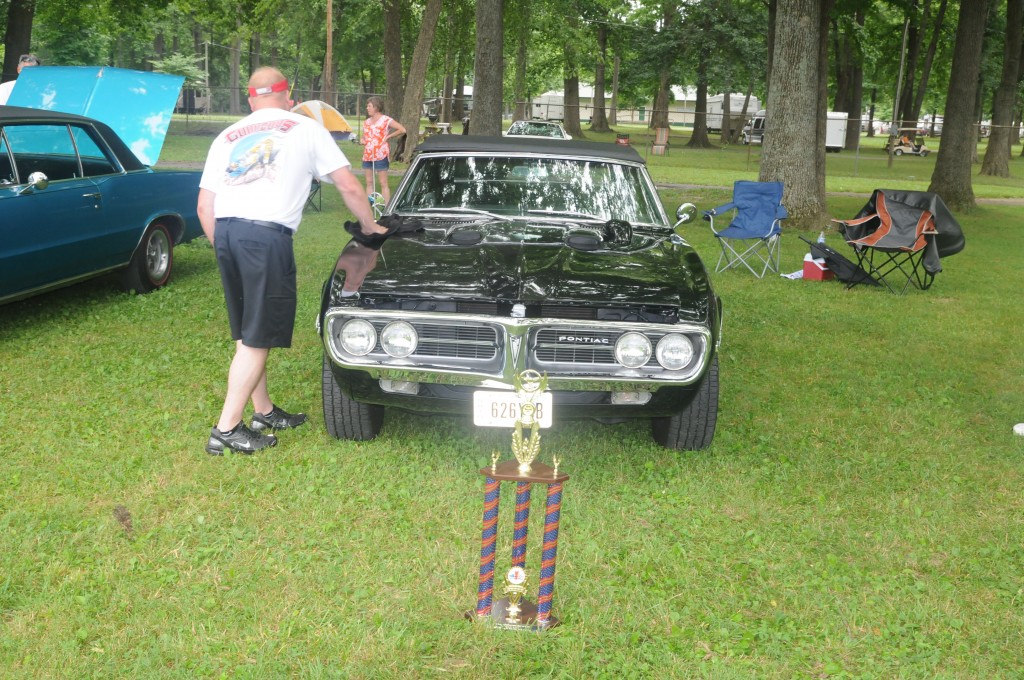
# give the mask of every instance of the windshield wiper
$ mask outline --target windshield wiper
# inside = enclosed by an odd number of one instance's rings
[[[432,212],[447,213],[476,214],[486,216],[496,220],[506,219],[499,215],[485,210],[480,209],[457,206],[455,207],[431,207],[416,211],[419,212],[434,213]]]
[[[588,214],[573,211],[563,210],[535,209],[530,209],[526,212],[533,214],[557,217],[580,218],[589,221],[602,222],[606,221],[603,218]]]

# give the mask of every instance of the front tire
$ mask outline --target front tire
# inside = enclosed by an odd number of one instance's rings
[[[684,450],[697,450],[707,448],[713,440],[717,421],[719,386],[719,362],[716,354],[697,392],[688,405],[673,416],[652,419],[652,434],[657,443],[669,449]]]
[[[162,222],[154,222],[147,229],[128,266],[123,275],[122,281],[125,288],[140,293],[147,293],[166,284],[170,278],[173,266],[173,242],[169,229]]]
[[[384,408],[379,405],[364,404],[351,399],[342,392],[331,369],[331,364],[325,351],[323,356],[322,377],[322,394],[324,421],[329,434],[337,439],[363,441],[374,439],[379,433],[383,424]]]

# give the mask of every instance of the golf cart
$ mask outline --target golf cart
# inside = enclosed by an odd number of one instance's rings
[[[887,152],[891,150],[893,155],[900,156],[907,154],[916,155],[924,157],[930,153],[930,149],[925,146],[923,138],[915,128],[900,128],[897,134],[891,134],[888,139],[887,144],[885,148]]]

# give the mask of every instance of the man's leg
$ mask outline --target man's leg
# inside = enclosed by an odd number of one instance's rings
[[[227,395],[217,427],[221,432],[229,431],[241,422],[246,403],[252,398],[255,406],[260,398],[259,406],[267,410],[271,408],[266,385],[266,365],[269,349],[247,347],[239,339],[236,343],[236,351],[229,370]]]

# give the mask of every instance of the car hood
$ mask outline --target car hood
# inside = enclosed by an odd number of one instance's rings
[[[330,288],[335,291],[357,289],[364,300],[368,297],[387,299],[401,298],[599,306],[642,305],[674,307],[680,310],[680,320],[706,321],[712,292],[705,268],[695,251],[667,228],[631,228],[623,224],[585,226],[550,222],[495,221],[471,223],[423,222],[419,232],[392,236],[384,245],[380,253],[351,241],[340,255]]]

